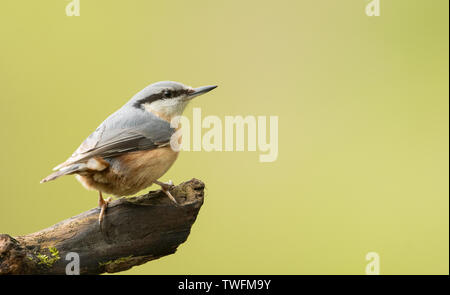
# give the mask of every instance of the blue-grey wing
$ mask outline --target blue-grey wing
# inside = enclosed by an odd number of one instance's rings
[[[53,169],[57,170],[69,165],[86,161],[90,158],[95,157],[101,157],[105,158],[118,156],[127,153],[135,151],[149,150],[168,145],[171,137],[175,131],[167,121],[163,120],[152,114],[144,111],[124,108],[120,110],[109,117],[88,137],[72,155],[68,160]]]

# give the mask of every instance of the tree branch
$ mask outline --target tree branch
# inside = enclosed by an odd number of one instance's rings
[[[68,252],[74,252],[79,255],[80,274],[98,274],[106,272],[119,272],[161,257],[175,253],[177,247],[187,239],[191,228],[203,203],[204,185],[200,180],[192,179],[173,188],[171,192],[180,205],[176,207],[162,191],[152,191],[147,194],[138,197],[117,199],[109,204],[103,223],[101,232],[98,223],[99,208],[95,208],[65,220],[38,232],[14,238],[6,234],[0,234],[0,274],[66,274],[66,267],[72,261]]]

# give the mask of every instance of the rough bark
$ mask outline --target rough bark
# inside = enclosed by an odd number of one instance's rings
[[[200,180],[192,179],[173,188],[171,192],[179,204],[177,207],[162,191],[152,191],[147,194],[138,197],[117,199],[109,204],[101,230],[98,223],[99,208],[95,208],[65,220],[38,232],[14,238],[6,234],[0,234],[0,274],[66,274],[66,267],[71,260],[69,252],[73,252],[79,254],[80,264],[80,274],[94,274],[119,272],[161,257],[174,253],[179,245],[186,241],[192,226],[203,203],[204,191],[204,184]]]

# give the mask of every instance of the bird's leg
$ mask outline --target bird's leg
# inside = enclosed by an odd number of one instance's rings
[[[179,205],[176,200],[172,195],[169,190],[175,185],[173,183],[170,179],[168,183],[157,181],[159,180],[155,180],[154,183],[160,186],[162,190],[174,203],[174,204]]]
[[[102,196],[102,192],[100,190],[99,193],[99,206],[101,210],[98,218],[99,224],[101,228],[102,223],[106,210],[107,207],[109,202],[111,201],[111,197],[108,197],[105,201]]]

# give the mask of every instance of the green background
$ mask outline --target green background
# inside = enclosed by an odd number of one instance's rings
[[[162,180],[172,179],[176,184],[196,176],[207,184],[206,201],[187,241],[175,254],[129,270],[125,274],[364,274],[366,264],[365,255],[372,250],[380,254],[381,274],[448,274],[449,269],[448,46],[448,0],[381,1],[381,17],[369,17],[364,13],[367,0],[249,1],[81,1],[81,17],[68,17],[65,13],[66,0],[26,1],[2,1],[0,12],[0,74],[1,84],[0,135],[1,141],[0,232],[17,235],[33,232],[96,206],[98,194],[83,189],[72,175],[44,185],[38,182],[51,172],[51,168],[65,160],[102,121],[146,85],[161,80],[174,80],[193,86],[218,84],[219,88],[193,102],[184,113],[191,118],[193,107],[202,107],[202,115],[275,115],[279,116],[279,157],[274,163],[259,163],[258,152],[184,152]]]

